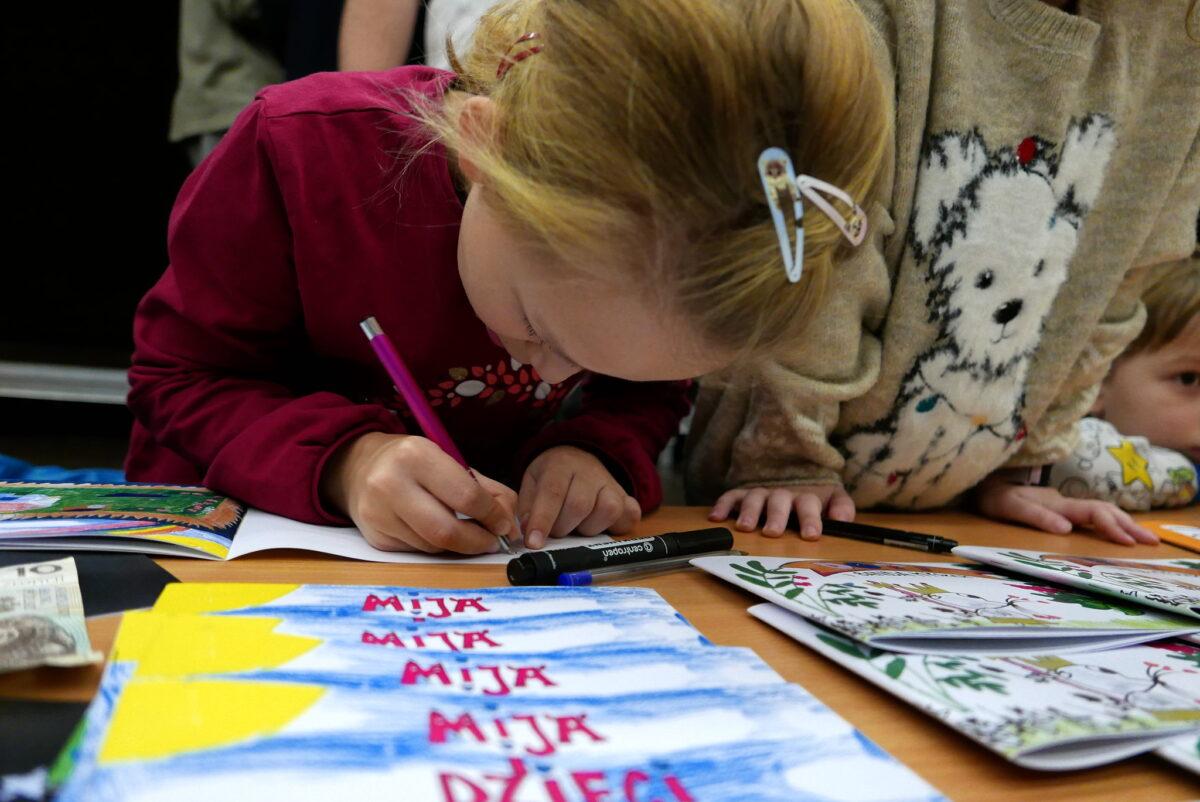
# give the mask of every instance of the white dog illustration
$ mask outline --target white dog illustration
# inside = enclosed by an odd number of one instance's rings
[[[945,503],[1003,462],[1025,434],[1021,413],[1028,364],[1040,341],[1044,321],[1067,274],[1081,224],[1098,193],[1115,140],[1112,122],[1099,113],[1071,123],[1059,156],[1053,144],[1033,137],[991,153],[979,132],[935,136],[923,156],[908,244],[917,263],[924,266],[929,320],[939,326],[936,342],[917,357],[904,379],[890,415],[846,435],[839,444],[847,458],[844,480],[860,507],[882,504],[921,508]]]

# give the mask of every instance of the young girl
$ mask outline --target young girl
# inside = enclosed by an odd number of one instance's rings
[[[182,189],[169,229],[170,268],[138,308],[129,404],[137,419],[126,467],[130,480],[202,483],[261,508],[313,523],[355,523],[377,548],[482,553],[512,531],[514,504],[531,548],[568,532],[626,531],[661,498],[653,460],[687,408],[684,379],[784,347],[799,334],[844,237],[829,216],[807,215],[803,279],[789,282],[756,161],[769,146],[785,149],[799,171],[827,181],[866,204],[883,163],[890,114],[860,12],[842,0],[639,0],[514,2],[499,5],[482,23],[466,65],[457,77],[427,68],[321,75],[264,90]],[[416,429],[357,326],[369,314],[379,319],[480,478],[480,484]],[[581,415],[550,424],[579,372],[586,372]],[[500,482],[519,478],[519,497]]]
[[[1138,298],[1146,267],[1187,256],[1193,250],[1200,193],[1200,25],[1193,2],[982,0],[972,3],[932,0],[904,3],[863,0],[896,96],[895,172],[884,203],[870,215],[877,239],[838,268],[821,327],[804,353],[765,372],[703,389],[690,436],[689,492],[696,502],[717,500],[712,518],[722,520],[738,507],[738,528],[779,535],[794,512],[806,539],[820,535],[822,514],[848,520],[859,506],[922,509],[951,503],[973,488],[983,513],[1064,534],[1075,524],[1089,526],[1120,543],[1155,539],[1110,503],[1063,498],[1056,490],[1020,484],[1031,468],[1058,461],[1074,448],[1075,423],[1090,407],[1109,363],[1137,333],[1144,316]]]

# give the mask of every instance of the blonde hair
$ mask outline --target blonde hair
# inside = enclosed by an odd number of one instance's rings
[[[816,309],[845,241],[834,225],[811,205],[806,208],[804,277],[790,285],[756,163],[760,151],[774,145],[788,150],[798,171],[840,186],[868,210],[889,151],[892,108],[875,66],[865,20],[849,0],[507,0],[484,15],[464,63],[453,61],[462,89],[492,99],[498,120],[494,138],[463,137],[448,112],[427,111],[424,118],[439,140],[474,163],[498,212],[531,240],[567,262],[582,253],[604,253],[636,272],[628,276],[690,320],[710,344],[761,357],[792,346]],[[512,64],[501,79],[496,68],[519,37],[533,31],[541,51]]]
[[[1200,320],[1200,257],[1194,256],[1158,269],[1152,282],[1141,295],[1147,311],[1145,327],[1123,354],[1128,355],[1143,351],[1158,350],[1176,339],[1193,320]]]

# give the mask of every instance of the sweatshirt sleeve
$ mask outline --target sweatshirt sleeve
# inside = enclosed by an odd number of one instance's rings
[[[614,476],[638,502],[644,513],[661,504],[663,493],[656,465],[657,458],[671,437],[677,433],[680,422],[690,408],[688,381],[662,382],[631,382],[593,374],[585,379],[582,386],[582,407],[579,415],[549,425],[523,447],[519,456],[519,463],[523,470],[539,453],[555,446],[568,445],[586,450],[601,458]]]
[[[168,233],[169,269],[140,304],[134,320],[135,351],[130,376],[129,408],[158,443],[197,467],[207,486],[259,508],[310,523],[345,523],[321,507],[317,483],[325,459],[347,439],[369,431],[403,432],[399,419],[382,406],[357,404],[330,391],[298,395],[294,391],[310,362],[292,256],[292,233],[275,172],[265,101],[260,99],[245,110],[211,156],[187,179],[173,210]]]

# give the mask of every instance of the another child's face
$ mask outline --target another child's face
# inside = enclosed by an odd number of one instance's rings
[[[583,370],[635,381],[688,379],[726,366],[733,357],[703,346],[700,336],[680,317],[667,311],[641,288],[616,279],[607,281],[563,265],[514,236],[490,206],[484,193],[477,185],[470,190],[462,221],[458,251],[459,271],[467,296],[477,316],[514,358],[535,368],[544,381],[558,383]]]
[[[1152,444],[1184,453],[1192,460],[1200,462],[1200,318],[1194,318],[1178,337],[1157,350],[1145,350],[1120,358],[1114,365],[1101,390],[1100,400],[1103,416],[1123,434],[1145,436]]]

